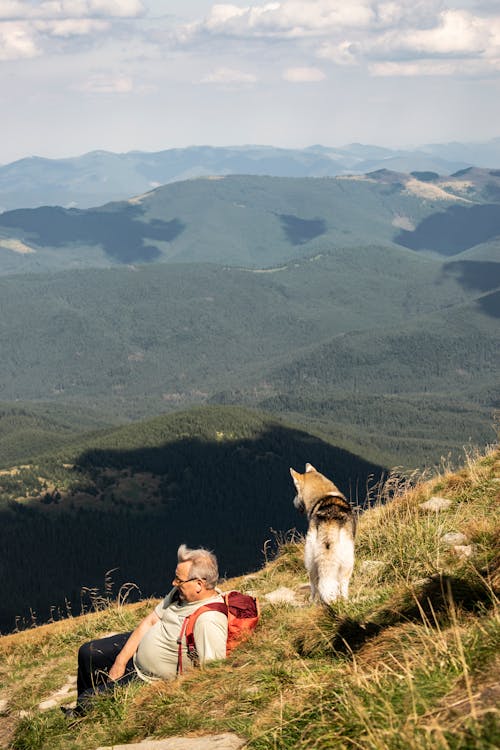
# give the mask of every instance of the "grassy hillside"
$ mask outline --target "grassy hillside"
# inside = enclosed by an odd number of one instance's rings
[[[4,582],[0,611],[0,630],[12,630],[16,616],[29,621],[31,606],[40,621],[48,619],[51,607],[64,613],[67,602],[79,608],[82,587],[99,587],[107,570],[116,569],[113,578],[117,586],[132,579],[146,596],[161,592],[165,586],[163,560],[180,535],[190,543],[225,549],[223,573],[235,575],[261,565],[263,545],[273,536],[272,529],[284,532],[300,522],[289,499],[288,466],[313,461],[332,468],[339,486],[357,503],[365,486],[381,474],[383,468],[337,447],[330,441],[251,411],[235,408],[207,407],[178,413],[69,441],[65,447],[0,474],[0,579]]]
[[[250,267],[268,267],[337,247],[353,247],[372,244],[398,245],[418,251],[425,250],[448,256],[497,239],[500,234],[500,172],[496,170],[471,170],[464,176],[430,180],[382,169],[366,175],[319,179],[267,177],[244,175],[182,181],[161,187],[131,199],[85,210],[46,206],[33,209],[18,209],[0,214],[0,273],[30,272],[154,262],[211,262]]]
[[[282,540],[278,557],[251,574],[224,584],[257,594],[262,604],[262,621],[253,637],[226,662],[216,663],[169,684],[133,685],[96,701],[92,713],[69,725],[57,707],[42,712],[38,706],[67,682],[67,675],[74,673],[76,651],[81,642],[108,632],[130,630],[153,606],[153,601],[134,605],[95,599],[99,611],[0,639],[2,685],[0,696],[6,703],[0,726],[6,746],[19,750],[87,750],[151,737],[194,736],[230,731],[247,739],[247,748],[361,748],[373,750],[491,750],[500,744],[498,701],[500,626],[498,596],[500,592],[499,509],[500,452],[496,449],[479,458],[468,457],[460,472],[444,471],[426,482],[411,484],[391,477],[375,498],[381,502],[361,515],[357,540],[357,555],[349,601],[329,608],[307,604],[301,539]],[[451,501],[446,511],[427,511],[420,505],[436,494]],[[284,586],[289,602],[266,596]],[[166,571],[174,568],[174,547],[165,558]],[[217,550],[224,566],[225,549],[222,544]],[[67,692],[54,702],[68,702],[71,697]],[[463,534],[460,540],[447,537],[450,533]]]

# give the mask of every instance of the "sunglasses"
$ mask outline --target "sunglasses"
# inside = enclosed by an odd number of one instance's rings
[[[187,579],[182,579],[177,576],[175,576],[173,580],[173,582],[176,586],[180,584],[180,585],[196,580],[207,580],[198,577],[194,577]]]

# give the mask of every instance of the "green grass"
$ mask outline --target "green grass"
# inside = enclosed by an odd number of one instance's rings
[[[500,454],[497,449],[484,456],[468,456],[460,472],[445,471],[424,482],[393,479],[379,490],[378,504],[360,517],[356,561],[349,600],[328,608],[306,603],[299,606],[268,603],[264,594],[285,585],[297,592],[306,579],[302,563],[302,539],[282,535],[279,554],[255,572],[227,583],[258,595],[262,605],[261,622],[253,637],[226,661],[214,663],[170,683],[132,685],[95,700],[93,711],[70,726],[56,708],[42,714],[36,706],[74,670],[76,650],[80,642],[112,630],[128,630],[153,606],[149,601],[135,606],[110,603],[106,609],[0,639],[2,697],[8,694],[12,720],[20,709],[29,713],[18,721],[10,745],[17,750],[83,750],[151,737],[188,736],[233,731],[245,737],[251,750],[272,750],[297,748],[391,750],[494,750],[500,740],[498,697],[500,630],[500,578],[498,485]],[[450,530],[463,532],[475,547],[474,557],[463,560],[443,545],[440,538]],[[452,500],[452,507],[439,513],[422,511],[420,504],[436,493]]]

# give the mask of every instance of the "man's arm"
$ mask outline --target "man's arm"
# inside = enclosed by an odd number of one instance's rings
[[[143,619],[132,633],[122,649],[116,658],[114,663],[109,672],[109,678],[114,681],[119,679],[124,675],[127,663],[133,656],[137,650],[140,642],[148,630],[160,620],[160,619],[154,610]]]
[[[196,621],[193,632],[196,648],[200,665],[215,659],[222,659],[226,657],[226,653],[228,626],[228,619],[226,615],[216,611],[209,611],[201,614]]]

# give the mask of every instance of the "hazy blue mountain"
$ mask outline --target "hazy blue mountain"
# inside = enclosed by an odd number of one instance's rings
[[[329,178],[289,178],[246,176],[233,176],[183,181],[157,188],[139,197],[86,210],[46,206],[34,209],[18,209],[0,214],[0,273],[32,272],[154,262],[214,262],[239,266],[267,268],[316,253],[329,252],[332,248],[365,246],[373,244],[398,245],[417,251],[430,251],[444,255],[454,255],[476,246],[495,242],[500,235],[500,171],[468,168],[448,177],[440,177],[429,171],[406,174],[383,169],[364,175]]]
[[[489,150],[486,145],[476,150],[481,163],[469,159],[477,153],[473,145],[455,144],[453,148],[446,146],[440,151],[439,146],[423,147],[413,150],[398,150],[360,144],[351,144],[337,148],[318,145],[302,149],[288,149],[257,145],[226,147],[197,146],[153,152],[134,151],[126,153],[95,151],[79,156],[60,159],[50,159],[32,156],[0,167],[0,211],[45,205],[86,208],[99,205],[109,201],[121,200],[170,182],[211,175],[248,174],[293,177],[319,177],[350,173],[361,173],[386,167],[405,172],[426,169],[446,175],[468,166],[500,165],[500,160],[495,157],[499,147],[492,141]]]
[[[454,142],[442,144],[428,144],[421,149],[433,156],[437,156],[447,161],[461,160],[478,167],[491,167],[500,168],[500,136],[489,141],[476,143],[468,143]]]
[[[82,208],[100,205],[108,201],[121,200],[164,184],[203,176],[235,174],[251,174],[296,177],[335,175],[349,167],[340,154],[321,153],[314,150],[294,150],[257,146],[222,148],[205,146],[180,149],[171,149],[154,153],[134,152],[119,154],[102,151],[91,152],[82,156],[63,159],[26,158],[0,168],[0,209],[6,210],[21,207],[34,207],[42,205],[78,206]]]

